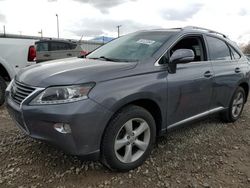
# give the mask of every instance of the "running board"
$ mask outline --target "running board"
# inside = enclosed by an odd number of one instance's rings
[[[224,107],[219,107],[212,109],[208,111],[204,112],[200,114],[198,114],[194,116],[188,118],[180,121],[171,125],[170,125],[166,128],[168,129],[166,130],[171,129],[182,124],[187,123],[194,120],[207,116],[207,115],[215,113],[221,111],[225,109]]]

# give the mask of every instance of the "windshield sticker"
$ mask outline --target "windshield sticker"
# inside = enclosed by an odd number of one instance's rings
[[[139,43],[149,45],[151,45],[156,42],[152,40],[143,39],[139,39],[136,43]]]

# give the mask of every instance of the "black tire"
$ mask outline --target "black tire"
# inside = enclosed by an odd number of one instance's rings
[[[150,154],[155,141],[156,133],[156,127],[155,120],[149,112],[143,108],[138,106],[130,105],[117,112],[110,122],[104,133],[101,148],[101,162],[107,167],[112,170],[119,171],[128,171],[133,169],[141,165],[147,158]],[[136,155],[137,153],[142,152],[140,157],[134,161],[130,162],[122,162],[119,158],[117,154],[119,150],[115,150],[115,143],[117,143],[117,139],[120,134],[125,127],[126,123],[131,122],[133,129],[135,126],[135,130],[133,130],[132,136],[136,137],[135,140],[140,138],[135,135],[138,128],[142,125],[146,125],[142,123],[136,127],[137,121],[139,119],[145,121],[148,126],[147,131],[150,131],[150,134],[143,132],[143,139],[147,138],[146,139],[148,144],[144,151],[140,151],[139,146],[136,152],[137,145],[134,143],[128,143],[124,146],[124,158],[125,158],[127,146],[131,144],[131,153]],[[124,137],[125,138],[127,134],[125,130]]]
[[[0,75],[0,106],[4,104],[5,98],[5,91],[7,86],[5,81]]]
[[[244,105],[246,100],[246,96],[245,91],[242,87],[238,87],[234,93],[230,102],[229,108],[224,112],[222,114],[222,120],[225,122],[234,122],[239,119],[244,108]],[[237,97],[240,93],[241,94],[243,98],[243,101],[242,106],[238,113],[236,114],[238,115],[234,115],[233,110],[234,105],[234,101]]]

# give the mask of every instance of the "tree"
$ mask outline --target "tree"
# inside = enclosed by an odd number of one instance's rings
[[[248,45],[243,46],[243,53],[246,54],[250,54],[250,43],[246,44]]]

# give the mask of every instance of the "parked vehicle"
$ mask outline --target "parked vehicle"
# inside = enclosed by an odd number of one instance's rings
[[[54,40],[49,40],[45,39],[47,40],[41,40],[36,42],[37,58],[37,60],[35,60],[39,63],[40,62],[58,59],[73,57],[79,56],[81,50],[80,45],[77,45],[77,43],[65,40],[58,40],[52,39]]]
[[[70,40],[66,40],[44,39],[46,40],[41,40],[36,42],[37,57],[36,61],[38,63],[46,61],[59,59],[68,58],[72,57],[85,56],[90,52],[94,50],[102,44],[94,42],[75,42]]]
[[[135,168],[142,164],[149,155],[157,136],[164,134],[173,129],[215,113],[220,113],[225,122],[234,122],[240,117],[249,92],[249,79],[250,71],[247,59],[237,46],[224,35],[214,31],[195,27],[184,27],[186,28],[174,29],[141,31],[118,38],[92,52],[86,59],[78,58],[63,59],[54,63],[47,63],[22,70],[11,83],[6,91],[8,111],[17,123],[18,127],[31,137],[51,142],[71,154],[90,157],[92,159],[98,159],[111,170],[127,171]]]
[[[35,64],[36,53],[34,43],[35,45],[35,40],[31,39],[12,38],[0,37],[0,107],[4,102],[5,90],[7,86],[7,83],[11,81],[10,80],[14,78],[15,74],[22,68]]]

